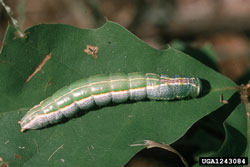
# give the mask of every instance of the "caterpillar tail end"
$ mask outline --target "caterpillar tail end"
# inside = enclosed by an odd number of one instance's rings
[[[193,86],[193,90],[191,94],[189,95],[193,98],[195,98],[199,97],[202,91],[202,83],[200,79],[198,78],[193,78],[193,81],[195,86]]]
[[[21,123],[21,121],[18,121],[18,123],[21,127],[21,130],[20,130],[22,133],[28,129],[22,128]]]
[[[21,130],[22,134],[25,130],[26,129],[21,128],[20,132]],[[21,121],[18,121],[18,123],[21,127]]]

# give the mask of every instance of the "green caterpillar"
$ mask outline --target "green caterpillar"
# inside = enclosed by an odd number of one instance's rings
[[[64,116],[69,118],[76,114],[80,110],[85,110],[89,109],[95,105],[103,106],[111,102],[116,103],[121,103],[129,100],[133,100],[137,101],[145,99],[154,100],[166,100],[181,99],[187,97],[197,97],[201,91],[201,82],[199,78],[191,77],[169,77],[165,75],[161,75],[150,73],[143,74],[139,72],[125,74],[123,73],[118,73],[107,75],[102,75],[94,76],[74,82],[69,86],[63,87],[52,95],[29,110],[26,114],[19,122],[21,126],[21,132],[22,132],[28,129],[35,129],[43,127],[49,124],[53,124],[59,122]]]

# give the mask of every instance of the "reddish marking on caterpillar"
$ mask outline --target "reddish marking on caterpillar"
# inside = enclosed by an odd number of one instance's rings
[[[52,53],[49,53],[49,54],[45,56],[45,57],[35,70],[27,79],[26,82],[29,82],[31,79],[32,78],[37,74],[35,73],[38,73],[46,63],[52,56]]]
[[[89,55],[93,56],[95,60],[97,58],[98,48],[97,46],[88,45],[87,43],[86,48],[85,50],[84,48],[84,52],[88,54]]]
[[[187,84],[188,83],[188,79],[184,78],[177,78],[175,79],[169,78],[165,79],[162,79],[161,82],[164,82],[168,84],[169,82],[169,84],[180,83]]]

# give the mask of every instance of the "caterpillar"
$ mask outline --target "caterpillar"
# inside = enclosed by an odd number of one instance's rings
[[[201,82],[199,78],[193,77],[169,77],[166,75],[161,75],[149,73],[134,72],[136,73],[118,73],[106,75],[100,75],[92,76],[86,79],[82,79],[58,90],[53,95],[42,101],[37,105],[30,109],[22,119],[18,122],[21,127],[21,133],[28,129],[36,129],[44,127],[50,124],[54,124],[60,121],[64,117],[70,118],[76,114],[80,110],[85,110],[89,109],[95,105],[100,106],[104,106],[111,102],[116,103],[121,103],[130,100],[137,101],[145,99],[154,100],[165,100],[182,99],[186,97],[190,97],[195,98],[201,93]]]

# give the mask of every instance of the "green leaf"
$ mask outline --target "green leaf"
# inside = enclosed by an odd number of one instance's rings
[[[221,106],[219,98],[222,93],[225,100],[229,99],[235,91],[231,87],[236,86],[232,81],[185,54],[172,48],[162,51],[153,49],[122,27],[112,22],[107,22],[103,27],[93,30],[81,29],[65,25],[38,25],[26,30],[27,39],[15,38],[14,29],[9,27],[6,33],[4,44],[0,57],[0,135],[0,157],[11,166],[123,166],[130,158],[144,147],[132,147],[131,145],[148,140],[168,144],[172,143],[184,135],[187,130],[196,122]],[[165,101],[145,101],[115,105],[110,105],[100,108],[93,109],[89,112],[83,111],[76,117],[59,124],[42,129],[29,131],[21,133],[17,121],[33,106],[49,96],[62,87],[82,78],[97,74],[116,72],[147,72],[172,75],[180,75],[195,76],[203,79],[203,94],[197,99],[182,100],[169,102]],[[43,65],[42,69],[38,72],[26,83],[27,78],[32,74],[49,52],[53,56]],[[84,52],[86,45],[98,46],[98,53],[96,59]]]
[[[247,156],[247,146],[249,142],[247,139],[247,121],[246,112],[244,104],[240,104],[232,113],[227,119],[224,123],[224,125],[226,136],[223,144],[219,150],[215,155],[218,156],[225,156],[229,157],[230,156],[232,157]]]
[[[209,67],[213,69],[218,71],[218,62],[216,54],[211,44],[206,44],[201,47],[195,47],[188,43],[186,43],[182,41],[178,40],[175,40],[170,43],[171,44],[169,45],[176,49],[177,49],[187,54],[188,54],[194,58],[198,60]]]
[[[219,108],[215,111],[200,120],[193,125],[187,133],[178,141],[174,143],[175,147],[182,145],[186,147],[189,146],[189,149],[183,150],[180,153],[185,156],[186,155],[190,156],[191,155],[195,156],[195,160],[197,163],[193,166],[199,166],[198,162],[200,157],[249,157],[248,146],[249,148],[249,120],[247,112],[245,106],[242,102],[238,93],[231,97],[228,101],[228,103]]]
[[[224,122],[225,136],[224,142],[223,143],[219,149],[215,152],[211,154],[208,154],[209,157],[249,157],[248,149],[249,145],[249,138],[247,134],[248,132],[248,124],[249,124],[246,116],[247,112],[244,104],[239,104],[234,110],[227,118]],[[236,166],[244,166],[242,165],[233,165]]]

